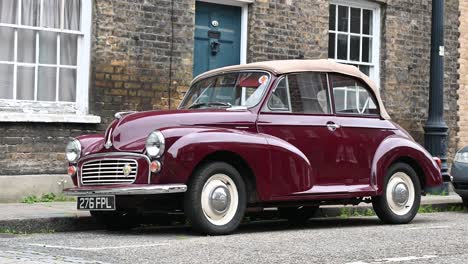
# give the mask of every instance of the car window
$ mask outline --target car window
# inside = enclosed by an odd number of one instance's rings
[[[214,76],[203,79],[194,84],[189,90],[179,108],[182,109],[213,108],[237,106],[251,107],[259,103],[268,87],[270,78],[268,74],[264,72],[235,72],[231,73],[227,73]]]
[[[330,114],[329,99],[327,89],[326,75],[321,73],[317,73],[303,73],[286,75],[278,84],[269,99],[268,104],[269,111],[285,111],[295,113],[320,114]]]
[[[378,110],[376,105],[376,101],[370,92],[369,93],[368,87],[361,82],[351,77],[335,74],[330,74],[331,81],[333,89],[333,93],[336,113],[341,114],[350,114],[373,115],[378,115]]]

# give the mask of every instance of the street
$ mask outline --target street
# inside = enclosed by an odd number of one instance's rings
[[[332,218],[311,219],[308,223],[298,226],[294,226],[285,221],[264,221],[245,224],[233,235],[216,237],[198,236],[185,227],[158,228],[152,227],[142,228],[124,232],[97,231],[35,234],[27,235],[0,234],[0,263],[22,263],[26,264],[65,263],[224,263],[377,263],[465,263],[468,256],[466,248],[468,244],[468,214],[464,212],[448,212],[444,213],[419,214],[411,224],[397,226],[383,225],[376,217]]]

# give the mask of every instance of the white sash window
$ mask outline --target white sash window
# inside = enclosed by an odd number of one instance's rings
[[[83,115],[87,114],[88,104],[88,87],[90,51],[91,0],[1,0],[0,6],[0,111],[13,113],[68,114]]]
[[[378,4],[360,0],[356,1],[337,0],[333,0],[330,5],[329,22],[329,36],[328,57],[339,62],[356,66],[364,73],[369,76],[379,84],[379,58],[380,36],[380,8]]]

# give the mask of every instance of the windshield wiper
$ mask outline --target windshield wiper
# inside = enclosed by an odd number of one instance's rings
[[[197,108],[201,106],[210,106],[214,105],[221,106],[231,107],[232,105],[230,103],[218,102],[201,102],[199,103],[195,103],[189,106],[187,109]]]

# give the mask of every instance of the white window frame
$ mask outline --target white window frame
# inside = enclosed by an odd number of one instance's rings
[[[329,30],[329,33],[335,34],[335,58],[337,58],[338,34],[347,34],[348,38],[348,53],[347,57],[349,58],[350,54],[350,36],[358,36],[361,38],[360,53],[360,58],[362,55],[362,37],[372,37],[372,62],[370,63],[351,61],[353,60],[344,60],[329,58],[330,59],[341,63],[358,65],[369,66],[370,69],[369,76],[380,88],[380,52],[381,30],[380,31],[381,23],[381,13],[379,4],[363,0],[331,0],[329,5],[336,5],[336,26],[338,26],[338,5],[356,8],[372,10],[373,12],[372,31],[372,35],[368,35],[362,34],[362,10],[361,13],[361,33],[351,33],[351,14],[348,15],[348,33],[338,32],[340,31]]]
[[[240,52],[240,64],[247,64],[247,49],[248,27],[248,5],[255,2],[255,0],[196,0],[202,2],[225,5],[236,6],[241,7],[241,29]]]
[[[17,61],[18,37],[18,30],[15,30],[14,37],[14,55],[13,62],[9,61],[2,61],[1,64],[9,64],[14,66],[13,93],[13,99],[0,99],[0,122],[43,122],[98,123],[101,121],[99,116],[88,115],[89,107],[89,96],[88,94],[90,71],[91,33],[92,21],[92,0],[81,0],[81,8],[80,31],[42,27],[42,16],[43,0],[40,0],[40,22],[39,26],[31,26],[21,25],[21,0],[18,0],[17,13],[18,11],[17,24],[0,23],[0,27],[7,27],[17,29],[25,29],[36,30],[36,59],[34,63],[25,63]],[[58,102],[59,76],[57,73],[56,85],[56,101],[37,101],[37,88],[38,66],[46,66],[55,67],[59,72],[61,68],[76,69],[76,95],[75,102]],[[77,66],[60,65],[60,37],[57,37],[57,65],[39,64],[38,60],[39,52],[39,39],[37,35],[39,31],[48,32],[54,32],[72,34],[78,36],[77,51]],[[35,77],[34,100],[16,100],[17,84],[17,70],[18,66],[27,66],[35,68]],[[64,0],[62,0],[62,7],[61,14],[63,17],[64,11]]]

